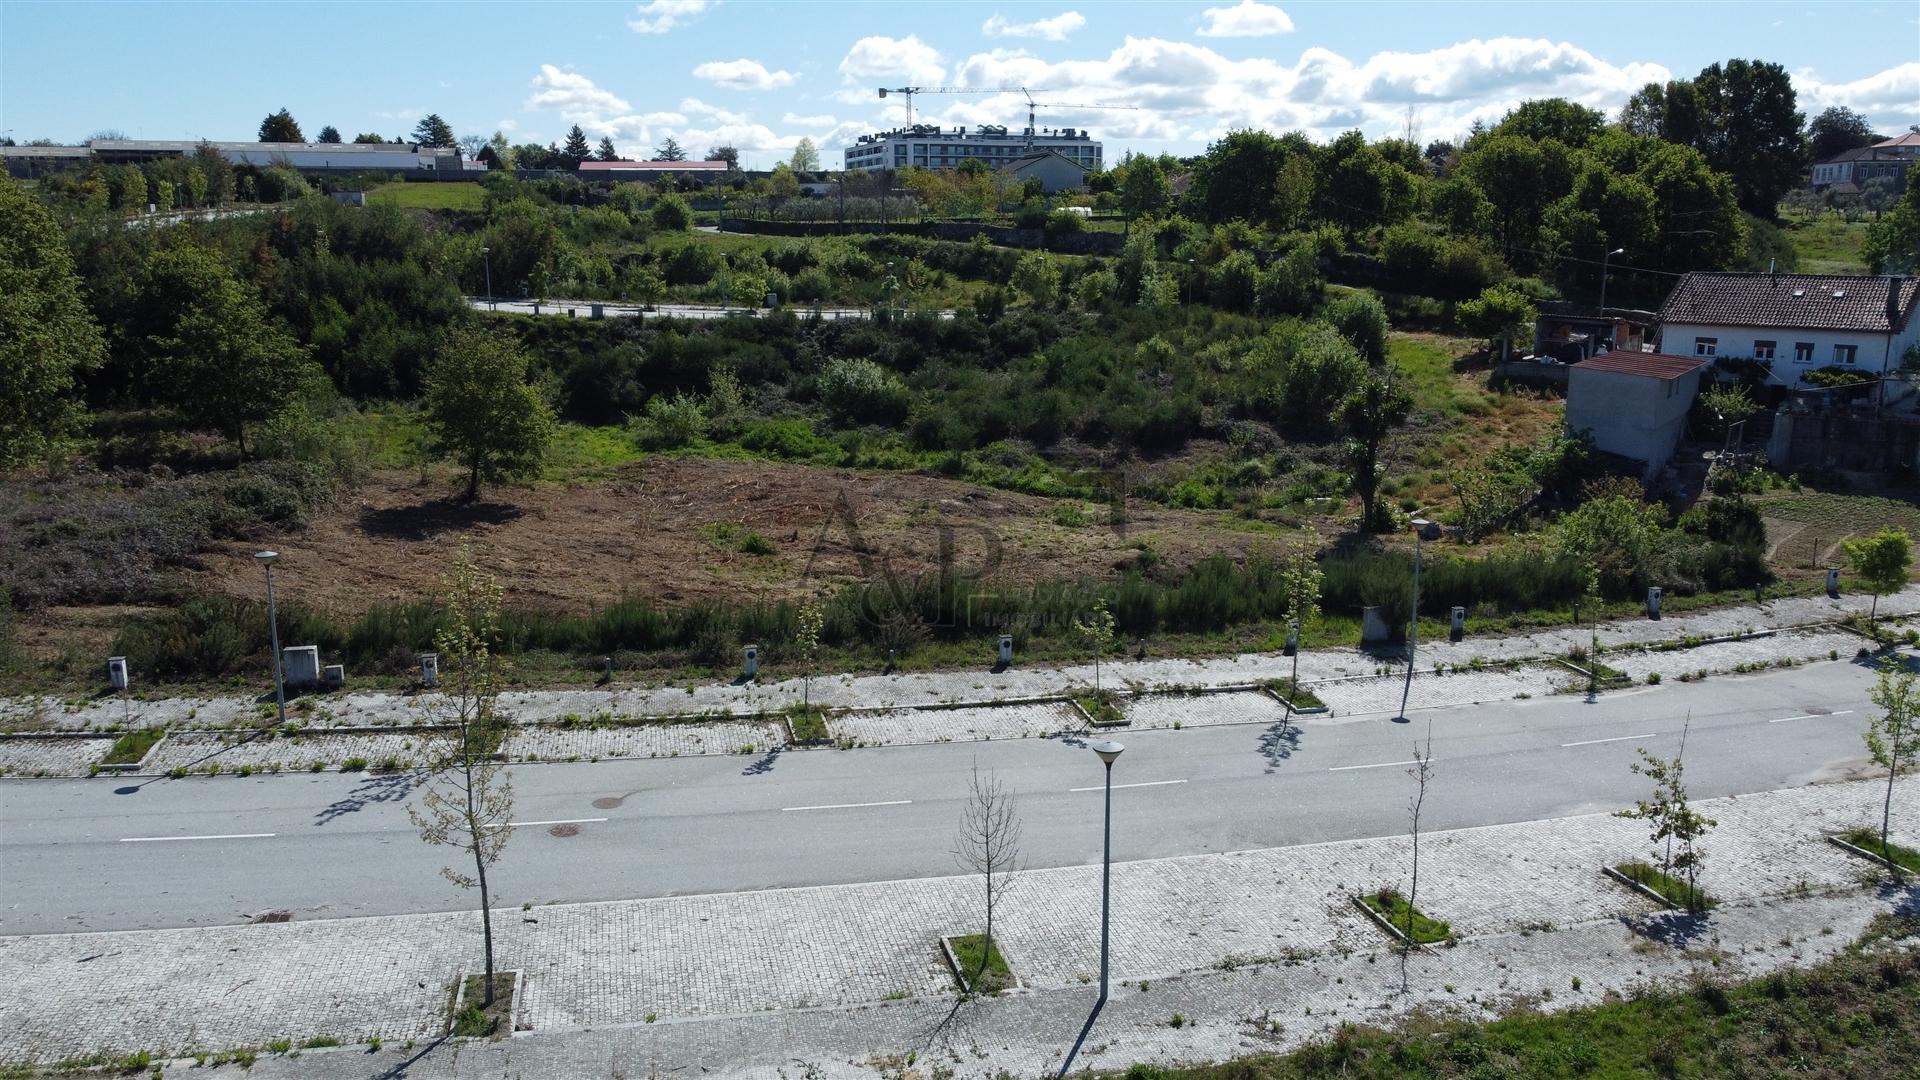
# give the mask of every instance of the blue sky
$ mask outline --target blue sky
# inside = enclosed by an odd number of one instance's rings
[[[462,135],[504,130],[513,142],[557,140],[573,122],[640,158],[670,134],[696,152],[723,141],[739,147],[750,166],[767,167],[807,135],[831,168],[850,135],[900,121],[898,99],[879,100],[879,85],[1031,86],[1053,103],[1134,105],[1132,110],[1043,109],[1040,124],[1091,127],[1114,161],[1126,150],[1193,152],[1230,127],[1301,128],[1323,139],[1354,126],[1373,136],[1400,132],[1411,119],[1422,139],[1449,137],[1530,97],[1560,95],[1613,111],[1644,81],[1691,75],[1709,63],[1737,56],[1777,61],[1793,72],[1803,111],[1848,104],[1891,133],[1920,122],[1920,4],[1818,0],[1784,3],[1262,3],[1252,0],[1181,3],[879,3],[658,0],[648,3],[45,3],[0,1],[0,134],[74,142],[104,128],[148,138],[252,138],[262,115],[286,105],[312,138],[328,123],[346,133],[404,134],[427,111],[443,114]],[[1024,123],[1024,108],[1013,95],[921,95],[915,112],[940,123]]]

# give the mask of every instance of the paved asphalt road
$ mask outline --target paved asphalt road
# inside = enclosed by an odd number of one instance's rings
[[[1798,669],[1607,694],[1594,703],[1568,696],[1416,712],[1410,725],[1379,717],[1296,725],[1291,741],[1272,728],[1241,726],[1121,733],[1128,749],[1115,767],[1115,858],[1138,859],[1386,835],[1404,831],[1411,751],[1431,718],[1437,775],[1425,809],[1425,826],[1438,830],[1618,809],[1644,793],[1646,782],[1628,772],[1637,745],[1670,755],[1689,710],[1688,779],[1697,799],[1800,785],[1862,762],[1871,672],[1852,663],[1824,663]],[[1097,758],[1074,739],[1038,740],[515,767],[516,833],[495,873],[497,903],[581,901],[954,874],[951,846],[972,764],[995,771],[1020,798],[1026,854],[1034,867],[1098,861],[1101,770]],[[415,776],[325,773],[251,778],[0,780],[0,934],[217,924],[282,907],[303,918],[449,910],[472,902],[435,872],[455,852],[423,846],[404,813]]]

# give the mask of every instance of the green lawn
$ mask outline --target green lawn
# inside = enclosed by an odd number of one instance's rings
[[[1824,274],[1863,274],[1869,272],[1863,250],[1868,222],[1846,222],[1839,214],[1830,212],[1811,219],[1791,215],[1783,221],[1784,229],[1799,256],[1799,271],[1803,273]]]
[[[479,211],[483,208],[484,190],[479,183],[468,181],[449,181],[445,182],[398,182],[381,185],[369,192],[369,200],[382,200],[392,202],[403,208],[414,209],[466,211]]]
[[[964,935],[950,938],[949,943],[955,959],[970,987],[975,992],[992,993],[1015,985],[1009,967],[996,942],[989,944],[982,935]],[[982,948],[987,950],[985,968],[976,983],[973,976],[975,972],[982,972]]]
[[[1684,879],[1667,874],[1658,868],[1643,862],[1632,862],[1614,866],[1615,870],[1629,879],[1658,893],[1674,904],[1695,911],[1705,911],[1717,906],[1718,901],[1704,891],[1689,885]]]
[[[143,759],[154,744],[165,734],[161,728],[145,728],[126,732],[120,735],[102,760],[102,764],[136,764]]]
[[[1410,907],[1403,896],[1394,890],[1384,889],[1361,896],[1361,901],[1371,910],[1382,917],[1417,944],[1438,944],[1450,941],[1453,936],[1449,923],[1431,918]],[[1409,914],[1411,914],[1411,933],[1409,934]]]
[[[1841,836],[1842,840],[1853,846],[1890,861],[1909,872],[1920,873],[1920,853],[1897,844],[1888,843],[1883,849],[1878,831],[1859,829]]]

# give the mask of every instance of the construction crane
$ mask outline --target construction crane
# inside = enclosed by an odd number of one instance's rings
[[[897,88],[879,88],[878,95],[883,99],[894,93],[906,97],[906,120],[908,127],[913,125],[913,95],[925,93],[944,94],[986,94],[1017,93],[1024,98],[1027,106],[1028,118],[1025,134],[1029,147],[1037,131],[1036,112],[1039,108],[1086,109],[1137,111],[1138,107],[1133,106],[1097,103],[1037,102],[1028,87],[901,87]]]

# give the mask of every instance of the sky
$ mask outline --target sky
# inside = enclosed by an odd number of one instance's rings
[[[1090,128],[1112,162],[1129,152],[1192,154],[1232,128],[1301,129],[1322,141],[1353,127],[1373,137],[1457,138],[1475,119],[1494,120],[1529,97],[1562,96],[1614,113],[1645,82],[1691,76],[1707,65],[1738,56],[1781,63],[1792,75],[1804,113],[1846,104],[1891,135],[1920,122],[1920,1],[1818,0],[1737,2],[1265,3],[1259,1],[1030,3],[654,0],[644,3],[128,3],[0,1],[0,135],[74,142],[104,130],[152,139],[253,139],[263,115],[286,106],[312,139],[329,123],[345,134],[405,135],[426,112],[442,114],[460,135],[504,132],[512,142],[555,142],[576,122],[594,139],[611,137],[622,156],[645,158],[670,135],[696,155],[719,143],[737,146],[748,168],[769,168],[807,136],[831,169],[852,137],[903,121],[900,96],[878,97],[880,86],[1028,87],[1040,102],[1039,125]],[[1025,125],[1020,93],[917,95],[920,122]]]

